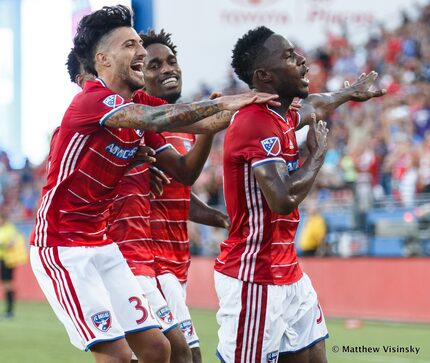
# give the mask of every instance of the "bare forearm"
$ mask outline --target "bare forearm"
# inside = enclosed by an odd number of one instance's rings
[[[193,184],[196,180],[200,174],[205,164],[210,152],[212,144],[213,139],[213,135],[200,135],[197,140],[192,149],[180,159],[181,164],[180,169],[183,175],[183,183],[189,185]]]
[[[259,186],[262,191],[269,206],[272,211],[279,214],[287,215],[297,208],[304,199],[311,188],[318,172],[323,163],[320,158],[309,157],[301,167],[296,171],[289,174],[287,164],[277,162],[264,164],[255,168],[254,173]]]
[[[228,127],[230,123],[231,117],[234,113],[230,111],[222,111],[215,114],[193,124],[179,128],[177,132],[182,132],[194,134],[213,134],[218,132]]]
[[[139,104],[135,104],[125,107],[113,114],[106,120],[105,125],[111,127],[120,128],[132,128],[144,130],[153,130],[158,132],[167,131],[174,131],[180,127],[192,124],[198,121],[215,114],[221,111],[220,106],[217,100],[204,101],[188,104],[165,105],[154,107]]]
[[[302,103],[302,108],[298,111],[301,117],[301,119],[299,127],[304,127],[302,126],[308,125],[311,119],[311,114],[315,112],[317,120],[323,119],[324,120],[328,118],[339,106],[351,100],[352,93],[347,89],[343,89],[335,92],[323,93],[318,93],[309,95]]]
[[[229,220],[227,215],[216,209],[209,206],[200,199],[193,193],[191,193],[190,207],[189,212],[189,220],[193,221],[193,222],[210,226],[225,228],[229,228]]]

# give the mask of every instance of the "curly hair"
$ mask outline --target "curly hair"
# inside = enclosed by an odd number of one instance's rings
[[[68,55],[66,63],[67,69],[71,82],[75,83],[76,81],[76,76],[81,73],[82,69],[81,68],[81,63],[74,49],[73,47]]]
[[[133,27],[133,14],[132,10],[125,6],[121,5],[107,7],[106,6],[101,9],[90,14],[82,18],[78,25],[77,32],[74,38],[74,47],[76,54],[81,61],[86,71],[96,75],[97,73],[95,69],[95,61],[94,59],[97,47],[104,36],[108,34],[113,30],[120,27]]]
[[[233,51],[231,64],[237,76],[251,87],[252,83],[253,73],[255,68],[255,64],[260,61],[265,52],[264,43],[274,32],[265,26],[261,26],[249,31],[236,42]]]
[[[171,38],[171,33],[166,33],[163,28],[158,35],[153,29],[149,29],[146,33],[144,32],[140,32],[139,35],[141,38],[143,42],[144,47],[147,47],[152,44],[162,44],[166,46],[171,50],[174,55],[177,55],[176,46],[172,41]]]

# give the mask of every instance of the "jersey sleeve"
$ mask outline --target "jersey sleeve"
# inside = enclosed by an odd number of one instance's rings
[[[156,154],[170,147],[172,145],[167,143],[165,138],[160,134],[153,131],[145,131],[144,137],[145,139],[145,144],[155,150]]]
[[[111,116],[125,107],[129,107],[132,103],[126,103],[124,98],[107,88],[102,86],[97,88],[94,87],[84,91],[77,95],[67,111],[64,119],[63,120],[63,126],[73,128],[80,132],[89,133],[104,125]]]
[[[166,101],[156,97],[149,95],[146,93],[142,91],[138,91],[135,96],[134,101],[136,103],[142,104],[155,107],[167,104],[167,102]]]
[[[253,112],[248,112],[242,116],[238,115],[238,119],[234,120],[234,146],[231,151],[233,155],[250,163],[254,167],[269,162],[286,162],[281,156],[282,148],[285,137],[280,127],[274,121],[272,116],[261,110],[257,110]]]

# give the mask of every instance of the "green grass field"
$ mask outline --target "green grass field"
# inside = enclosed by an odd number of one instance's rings
[[[346,329],[342,320],[327,320],[331,337],[326,342],[329,363],[358,363],[362,362],[401,363],[419,363],[430,362],[430,325],[378,323],[364,321],[361,328],[351,329]],[[72,347],[62,326],[55,317],[49,306],[44,303],[19,303],[17,307],[16,316],[13,320],[5,321],[0,321],[0,363],[76,363],[94,362],[90,353],[84,353]],[[214,355],[217,342],[217,328],[214,312],[205,310],[193,310],[192,314],[200,337],[205,363],[212,363],[219,362]],[[398,345],[403,347],[411,345],[421,348],[419,354],[403,353],[383,353],[383,345],[396,347]],[[359,347],[363,346],[380,347],[380,353],[352,353],[342,352],[342,346]],[[340,352],[336,353],[332,352],[333,346],[339,346]]]

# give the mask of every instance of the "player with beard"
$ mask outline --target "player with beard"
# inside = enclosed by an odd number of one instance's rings
[[[159,287],[178,322],[192,352],[194,363],[198,363],[202,360],[197,333],[191,319],[190,313],[185,301],[186,291],[186,284],[190,262],[190,253],[187,224],[188,220],[216,227],[229,228],[229,221],[227,216],[219,211],[208,206],[191,192],[191,187],[172,179],[171,183],[164,186],[163,194],[151,199],[151,231],[157,278]],[[171,35],[162,30],[157,34],[152,30],[144,34],[140,33],[147,52],[144,64],[145,91],[150,95],[155,96],[173,104],[180,98],[182,89],[182,72],[178,63],[176,47],[171,40]],[[196,148],[203,144],[209,151],[213,138],[213,134],[201,135],[196,139],[194,134],[174,132],[162,132],[165,139],[180,153],[184,155],[192,148]],[[231,114],[226,117],[225,127],[229,124]],[[160,160],[157,156],[156,166]]]
[[[254,93],[185,105],[166,105],[154,108],[143,104],[149,97],[139,90],[143,85],[143,60],[146,54],[140,38],[132,27],[132,15],[130,9],[120,6],[106,7],[82,18],[74,42],[74,47],[86,70],[99,76],[95,81],[86,81],[83,92],[76,95],[63,118],[49,157],[50,165],[31,239],[30,263],[39,283],[54,311],[67,330],[72,344],[81,349],[90,350],[97,362],[129,362],[131,346],[139,360],[150,362],[169,362],[170,347],[167,339],[163,336],[138,283],[116,245],[106,234],[112,202],[116,195],[116,187],[135,156],[143,133],[149,130],[164,131],[188,125],[224,110],[232,110],[253,102],[273,102],[274,96]]]
[[[361,75],[355,83],[338,92],[310,95],[299,113],[288,108],[295,97],[306,98],[308,94],[307,66],[305,57],[297,53],[291,42],[263,26],[252,30],[239,39],[233,50],[232,65],[238,77],[255,90],[279,94],[281,106],[251,105],[243,107],[234,116],[224,139],[224,191],[227,209],[231,222],[228,239],[221,244],[221,252],[215,263],[215,284],[220,306],[216,317],[220,326],[219,335],[218,355],[223,362],[231,363],[290,362],[326,362],[325,346],[324,341],[328,335],[321,308],[309,278],[300,268],[294,246],[294,240],[299,220],[298,207],[308,193],[323,162],[327,146],[327,130],[325,121],[315,121],[327,117],[336,107],[349,100],[361,102],[385,94],[384,90],[369,90],[378,75],[374,72]],[[299,157],[295,131],[306,124],[310,126],[306,143],[310,153],[303,165],[299,165]]]

